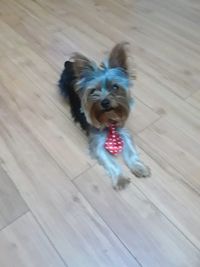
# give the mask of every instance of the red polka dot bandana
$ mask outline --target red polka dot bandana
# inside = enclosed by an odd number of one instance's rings
[[[116,126],[112,124],[108,127],[108,133],[104,147],[110,154],[117,155],[122,152],[124,143],[120,135],[116,130]]]

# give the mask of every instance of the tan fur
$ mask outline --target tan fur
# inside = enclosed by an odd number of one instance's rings
[[[77,79],[79,79],[80,78],[83,71],[85,70],[89,70],[93,71],[95,66],[96,66],[96,64],[83,55],[79,53],[74,53],[71,58],[71,61],[72,59],[74,63],[73,66]]]
[[[126,95],[121,96],[116,92],[117,95],[111,95],[107,97],[111,102],[111,110],[107,111],[103,110],[101,107],[100,102],[97,102],[99,101],[93,103],[91,102],[86,98],[84,103],[82,104],[86,107],[85,108],[90,115],[91,121],[93,125],[97,128],[103,128],[107,127],[109,123],[114,122],[120,127],[124,127],[123,126],[128,117],[130,110],[128,102],[129,100],[129,95],[124,94]]]
[[[122,68],[127,71],[128,71],[127,53],[128,47],[128,43],[126,42],[121,42],[123,43],[116,44],[112,50],[109,57],[109,67],[113,68],[118,67]]]

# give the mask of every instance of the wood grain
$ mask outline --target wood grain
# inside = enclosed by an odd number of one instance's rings
[[[78,266],[177,267],[200,266],[200,194],[200,170],[199,166],[200,154],[200,95],[199,91],[200,85],[200,37],[199,33],[200,17],[200,1],[179,0],[175,1],[143,0],[138,1],[126,0],[73,0],[0,0],[0,7],[0,188],[0,246],[1,250],[0,263],[1,267],[44,266]],[[65,60],[75,51],[80,52],[99,63],[115,43],[121,41],[128,41],[130,45],[130,69],[136,69],[137,79],[134,84],[133,93],[137,102],[126,125],[134,136],[142,158],[152,168],[152,175],[150,179],[139,180],[132,176],[132,184],[123,192],[114,192],[104,172],[88,154],[87,138],[72,121],[68,104],[61,99],[58,93],[57,83]],[[125,167],[125,174],[130,174]]]
[[[19,217],[28,211],[28,208],[14,184],[10,178],[0,165],[0,229],[11,223]],[[5,165],[3,164],[5,163],[3,159],[1,159],[1,165]]]
[[[200,91],[197,91],[196,93],[192,95],[188,98],[187,97],[187,102],[191,104],[191,105],[195,107],[199,110],[200,108]]]
[[[134,179],[132,180],[135,186],[141,190],[149,200],[151,200],[154,205],[158,207],[167,218],[190,240],[196,247],[200,248],[199,236],[200,228],[200,208],[200,196],[198,192],[194,192],[192,185],[188,183],[189,179],[187,180],[167,162],[163,157],[159,156],[157,152],[151,149],[148,143],[144,142],[141,138],[137,138],[135,142],[147,152],[145,154],[143,150],[140,150],[142,159],[150,166],[151,166],[153,171],[151,179],[146,180],[142,179]],[[151,159],[154,158],[158,163]],[[152,157],[148,156],[151,155]]]
[[[53,267],[55,266],[60,267],[64,267],[66,266],[60,258],[36,222],[30,212],[24,215],[13,223],[4,229],[0,233],[0,248],[1,252],[0,259],[0,265],[4,267],[27,267],[46,266]]]
[[[130,187],[120,193],[112,190],[111,191],[110,184],[101,167],[98,166],[91,169],[76,179],[76,183],[79,189],[89,201],[97,210],[107,224],[114,230],[117,235],[135,255],[142,265],[143,266],[160,266],[161,261],[163,266],[199,266],[200,256],[199,251],[195,249],[193,245],[185,238],[182,235],[166,218],[145,196],[145,195],[132,184]]]
[[[150,149],[149,154],[154,150],[158,154],[167,161],[177,170],[184,176],[185,181],[191,185],[195,189],[200,192],[200,163],[199,165],[200,157],[200,144],[199,140],[195,140],[185,133],[179,129],[177,129],[175,125],[164,119],[162,119],[143,131],[139,136],[146,142],[147,142]]]
[[[99,215],[95,211],[80,193],[65,174],[37,140],[31,136],[30,130],[21,122],[17,114],[13,117],[13,111],[9,111],[8,106],[11,108],[11,104],[7,99],[7,103],[1,100],[4,115],[0,119],[0,129],[1,133],[0,142],[3,157],[5,160],[5,168],[14,182],[33,213],[64,260],[67,265],[72,266],[122,266],[139,266],[133,255],[129,252],[107,226]]]

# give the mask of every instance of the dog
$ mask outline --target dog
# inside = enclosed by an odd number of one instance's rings
[[[106,170],[112,181],[113,188],[117,190],[124,188],[130,183],[130,179],[123,176],[121,168],[116,159],[116,154],[121,153],[126,164],[133,174],[137,177],[146,177],[150,176],[150,169],[140,159],[130,134],[124,127],[126,121],[130,113],[133,100],[131,93],[134,78],[131,76],[128,64],[127,43],[120,43],[115,45],[106,59],[99,65],[81,54],[75,53],[64,65],[64,69],[62,73],[58,84],[62,95],[69,101],[72,116],[75,122],[80,123],[81,128],[85,131],[89,139],[89,147],[91,156],[96,159]]]

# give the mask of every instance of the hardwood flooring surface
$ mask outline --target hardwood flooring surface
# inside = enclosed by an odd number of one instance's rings
[[[200,2],[196,0],[170,0],[166,1],[154,0],[32,0],[0,0],[0,244],[0,267],[176,267],[200,267]],[[137,77],[132,93],[135,97],[136,104],[126,125],[133,135],[142,159],[151,167],[152,177],[147,179],[138,179],[125,170],[131,178],[131,185],[124,190],[117,192],[111,187],[111,182],[102,168],[89,156],[86,137],[72,121],[68,105],[62,101],[58,93],[57,84],[65,60],[74,52],[80,52],[94,60],[99,60],[119,41],[129,41],[131,66],[136,69]]]

